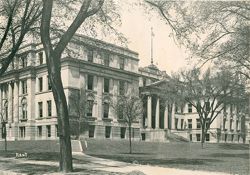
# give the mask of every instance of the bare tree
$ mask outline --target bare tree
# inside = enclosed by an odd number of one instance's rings
[[[61,57],[67,46],[76,32],[81,26],[85,21],[90,20],[89,23],[90,29],[94,26],[99,19],[103,25],[107,26],[110,30],[115,31],[111,24],[114,18],[106,16],[113,4],[112,1],[108,1],[100,0],[96,1],[92,0],[77,1],[67,0],[63,1],[43,0],[43,5],[41,27],[40,25],[42,43],[45,50],[46,55],[46,59],[49,77],[52,86],[52,90],[56,106],[57,112],[60,140],[60,170],[62,171],[69,172],[73,170],[72,163],[72,158],[70,138],[70,131],[68,110],[67,103],[63,87],[61,76]],[[59,35],[56,36],[58,40],[54,43],[52,43],[53,37],[51,34],[54,24],[55,23],[51,24],[53,18],[53,22],[60,21],[60,17],[51,15],[54,8],[53,9],[53,3],[57,2],[59,4],[63,4],[66,9],[71,13],[77,10],[71,7],[69,3],[73,3],[73,6],[76,7],[75,1],[80,5],[80,9],[75,17],[72,17],[72,15],[64,14],[73,20],[68,27],[64,26],[63,30],[60,30]],[[94,16],[99,18],[95,20]],[[105,2],[107,4],[104,6]],[[83,28],[86,26],[84,24]],[[64,24],[64,21],[61,22]]]
[[[2,136],[3,140],[4,138],[5,144],[5,151],[7,151],[7,133],[6,126],[7,120],[8,119],[4,118],[4,114],[1,112],[0,111],[1,120],[1,124],[2,124],[1,128],[2,132],[1,130]]]
[[[4,74],[10,64],[13,60],[17,53],[26,36],[36,31],[37,27],[36,25],[38,21],[41,16],[41,2],[34,0],[2,0],[0,3],[0,15],[1,19],[0,30],[0,64],[1,62],[0,69],[0,76]]]
[[[132,124],[140,119],[143,114],[143,107],[142,102],[138,95],[134,95],[130,94],[129,96],[119,96],[117,100],[112,102],[112,107],[116,113],[119,119],[122,119],[128,125],[129,133],[129,145],[130,147],[129,152],[131,155],[132,151],[132,143],[131,139],[132,135]]]
[[[81,89],[71,93],[69,97],[69,105],[68,103],[69,109],[69,113],[71,113],[72,117],[70,120],[71,124],[71,127],[73,124],[73,128],[70,129],[72,130],[71,134],[75,134],[77,139],[81,139],[80,138],[82,131],[86,129],[87,122],[86,115],[87,103],[86,92],[85,88],[81,88]]]
[[[203,75],[199,69],[193,69],[188,71],[183,71],[177,76],[172,80],[172,86],[164,87],[163,91],[166,97],[170,96],[174,94],[175,98],[181,101],[191,104],[196,110],[199,116],[199,120],[201,124],[202,138],[201,140],[202,148],[205,141],[205,137],[207,132],[210,128],[210,126],[213,122],[224,110],[227,105],[233,105],[237,106],[239,110],[244,110],[244,106],[246,102],[245,93],[245,87],[244,85],[245,81],[241,79],[237,76],[229,72],[230,71],[223,70],[212,75],[209,68]]]
[[[157,1],[151,0],[145,0],[151,8],[150,10],[156,10],[159,14],[173,30],[173,35],[176,39],[178,43],[183,45],[191,51],[191,55],[190,58],[196,58],[199,62],[201,67],[208,62],[213,63],[218,66],[225,66],[238,72],[245,75],[249,79],[250,66],[249,62],[250,34],[249,20],[250,20],[250,1],[175,1],[161,0]]]

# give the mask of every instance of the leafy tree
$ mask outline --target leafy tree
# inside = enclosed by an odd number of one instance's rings
[[[124,122],[128,125],[129,133],[129,142],[130,150],[129,152],[131,155],[132,151],[132,143],[131,139],[132,135],[132,124],[138,121],[143,114],[143,107],[141,99],[138,96],[138,95],[131,94],[127,96],[119,96],[117,100],[112,102],[112,107],[116,113],[119,118],[120,119],[124,120]]]
[[[57,111],[58,122],[58,126],[60,138],[60,170],[62,171],[69,172],[73,170],[72,161],[72,157],[70,137],[70,131],[68,109],[67,103],[63,87],[61,76],[61,58],[67,46],[71,40],[78,29],[81,29],[81,25],[84,24],[82,29],[92,30],[101,26],[96,25],[98,24],[103,25],[109,29],[108,32],[115,31],[111,24],[112,24],[113,20],[119,18],[116,13],[110,13],[115,15],[111,16],[107,15],[111,12],[114,12],[115,6],[112,1],[96,0],[98,1],[90,0],[80,0],[76,1],[68,0],[61,1],[51,0],[43,0],[43,4],[42,17],[40,29],[41,40],[45,51],[49,78],[51,83],[52,89]],[[63,15],[59,13],[63,11],[65,16],[70,18],[70,25],[68,26],[65,21],[61,20],[62,16]],[[58,6],[63,8],[59,10],[53,7],[53,2]],[[76,11],[77,13],[75,17],[72,13]],[[54,30],[58,31],[55,35]],[[75,7],[81,7],[78,9]],[[101,23],[96,23],[99,21]],[[56,40],[52,39],[56,38]]]
[[[207,132],[210,128],[210,126],[213,122],[218,116],[225,109],[226,105],[233,105],[237,106],[241,111],[244,108],[239,108],[244,106],[246,102],[245,95],[245,87],[244,85],[245,81],[237,75],[233,74],[227,70],[223,70],[212,74],[209,68],[203,75],[199,69],[191,69],[193,70],[183,71],[177,76],[171,80],[170,87],[168,83],[166,88],[165,86],[163,90],[165,97],[167,101],[168,96],[174,96],[179,101],[183,101],[192,105],[196,110],[198,114],[201,125],[202,136],[201,140],[202,148],[205,141],[205,137]]]
[[[28,36],[35,32],[37,28],[37,23],[41,16],[41,2],[34,0],[1,0],[0,5],[0,16],[1,20],[0,29],[0,64],[1,62],[0,69],[0,76],[2,76],[7,69],[10,64],[13,60],[17,53],[24,40],[25,36]]]

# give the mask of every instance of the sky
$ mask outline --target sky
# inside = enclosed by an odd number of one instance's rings
[[[154,35],[153,40],[153,56],[154,64],[157,65],[160,70],[165,71],[169,74],[172,72],[176,72],[179,69],[190,64],[185,58],[187,57],[187,53],[185,52],[185,48],[182,48],[175,43],[173,38],[169,36],[171,32],[170,28],[158,14],[156,10],[149,14],[145,13],[145,9],[143,7],[124,3],[121,4],[121,16],[122,24],[120,30],[125,36],[129,40],[128,48],[135,51],[139,53],[139,66],[142,67],[149,65],[151,60],[150,56],[151,52],[151,27],[153,27],[153,31]],[[132,2],[133,0],[128,1]]]

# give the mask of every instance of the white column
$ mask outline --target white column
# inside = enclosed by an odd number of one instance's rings
[[[97,81],[97,98],[96,96],[97,103],[96,116],[94,117],[97,117],[99,121],[100,120],[102,119],[102,102],[103,86],[103,77],[96,77]]]
[[[30,78],[28,79],[27,80],[27,89],[28,93],[27,100],[27,119],[30,120],[34,119],[35,117],[35,106],[34,102],[35,96],[35,83],[36,79],[34,78]],[[44,102],[45,103],[43,100],[43,106],[45,105]],[[45,111],[45,108],[42,110]]]
[[[166,104],[164,114],[164,129],[167,129],[168,127],[168,104]]]
[[[3,112],[1,111],[3,108],[2,100],[3,98],[2,85],[1,83],[0,86],[0,112]]]
[[[14,112],[14,116],[13,116],[15,124],[17,121],[18,123],[19,115],[19,83],[17,80],[14,84],[14,110],[13,108]]]
[[[152,108],[151,110],[152,106],[152,100],[151,96],[148,96],[147,99],[147,114],[148,128],[152,128],[152,122],[151,124],[152,116]]]
[[[159,122],[160,118],[160,105],[159,98],[157,98],[156,111],[155,118],[156,116],[156,124],[155,128],[158,129],[159,128],[159,124],[160,120]]]
[[[8,122],[11,122],[12,120],[13,115],[12,117],[13,108],[12,110],[13,105],[13,101],[12,86],[10,82],[8,85]]]
[[[175,126],[175,103],[173,103],[172,106],[171,119],[171,129],[176,129]]]

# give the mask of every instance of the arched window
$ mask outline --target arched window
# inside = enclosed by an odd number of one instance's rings
[[[8,102],[7,100],[4,104],[4,108],[5,120],[8,121]]]
[[[22,118],[23,119],[27,119],[27,102],[26,98],[23,98],[21,102]]]

